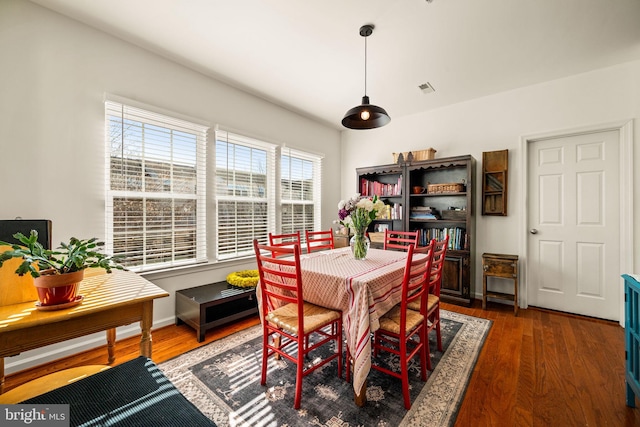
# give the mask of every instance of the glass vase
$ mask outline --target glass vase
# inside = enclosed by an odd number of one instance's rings
[[[350,240],[350,245],[353,255],[356,260],[362,260],[366,258],[367,254],[370,244],[370,240],[366,235],[364,231],[354,230],[354,234]]]

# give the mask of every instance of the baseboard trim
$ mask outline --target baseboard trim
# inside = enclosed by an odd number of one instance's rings
[[[25,352],[13,357],[5,358],[5,376],[14,373],[48,363],[66,357],[89,350],[106,345],[106,332],[101,332],[36,349]],[[141,334],[140,327],[138,323],[116,328],[116,342],[123,339],[132,337]],[[175,317],[171,316],[154,322],[151,330],[168,326],[175,323]]]

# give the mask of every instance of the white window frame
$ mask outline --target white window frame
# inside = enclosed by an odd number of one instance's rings
[[[105,95],[105,136],[106,228],[105,244],[107,253],[113,253],[116,248],[114,231],[114,199],[129,197],[143,202],[149,199],[168,200],[172,202],[191,199],[196,201],[195,236],[195,248],[189,249],[196,255],[187,259],[181,259],[179,247],[175,239],[176,233],[179,229],[174,211],[171,215],[171,226],[166,230],[171,236],[170,249],[167,253],[168,261],[147,263],[148,259],[146,237],[143,237],[142,263],[127,267],[134,271],[146,271],[198,263],[207,261],[206,230],[206,153],[208,126],[203,122],[171,112],[112,95]],[[176,192],[173,187],[175,181],[169,179],[170,191],[146,191],[145,174],[141,174],[143,191],[111,190],[111,167],[110,116],[119,117],[122,122],[126,119],[177,131],[192,134],[196,137],[195,158],[196,179],[195,186],[195,193]],[[147,236],[150,227],[146,215],[146,210],[143,206],[143,236]],[[173,172],[177,163],[170,159],[170,175],[173,179]],[[143,165],[148,156],[142,155],[140,160]]]
[[[215,159],[212,176],[214,181],[215,229],[216,234],[215,241],[215,257],[217,261],[222,261],[253,256],[253,249],[250,244],[255,237],[262,242],[266,241],[268,232],[274,231],[276,220],[276,159],[277,145],[254,138],[242,135],[235,131],[228,130],[218,127],[216,130],[213,150]],[[251,191],[245,194],[223,194],[217,180],[217,165],[224,160],[217,157],[217,147],[218,141],[229,144],[233,144],[253,150],[264,151],[266,156],[265,182],[266,186],[264,196]],[[224,203],[241,203],[245,204],[260,203],[265,203],[267,215],[264,224],[254,226],[249,215],[244,217],[245,221],[240,222],[236,221],[233,235],[242,245],[236,245],[235,250],[229,249],[229,241],[223,240],[221,236],[229,236],[229,230],[224,229],[220,217],[223,211],[220,206]],[[240,169],[229,168],[230,173],[236,172]],[[229,179],[235,180],[235,176]]]
[[[321,224],[322,179],[322,162],[323,156],[283,146],[280,150],[279,163],[280,172],[279,175],[279,208],[280,212],[277,230],[277,233],[290,233],[300,231],[302,240],[305,240],[305,230],[320,230]],[[311,200],[299,199],[293,198],[285,199],[282,183],[282,176],[292,176],[291,161],[288,162],[289,166],[289,173],[283,170],[285,163],[282,158],[285,156],[312,163],[312,192],[313,196]],[[285,226],[283,219],[284,205],[313,206],[313,224],[307,224],[303,222],[294,222]]]

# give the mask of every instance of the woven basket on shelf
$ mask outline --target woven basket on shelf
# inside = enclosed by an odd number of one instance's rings
[[[427,193],[433,194],[446,193],[457,193],[465,191],[465,187],[463,183],[443,183],[439,184],[427,184]]]
[[[401,153],[405,162],[409,159],[408,158],[411,153],[413,161],[417,161],[428,160],[434,159],[435,157],[436,150],[432,148],[421,150],[416,151],[412,151],[399,153],[392,153],[394,161],[392,162],[397,163],[399,156]]]
[[[436,149],[431,148],[423,150],[415,151],[411,152],[413,156],[413,160],[419,161],[422,160],[430,160],[435,158]]]

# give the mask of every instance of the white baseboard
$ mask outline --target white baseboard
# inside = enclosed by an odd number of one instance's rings
[[[26,369],[51,362],[56,360],[62,358],[101,346],[106,345],[106,333],[102,332],[70,340],[25,352],[16,356],[5,358],[5,376]],[[138,323],[116,328],[116,341],[141,334],[140,327]],[[171,325],[175,323],[175,317],[171,316],[154,322],[151,330]],[[107,364],[107,355],[105,351],[104,364]]]

